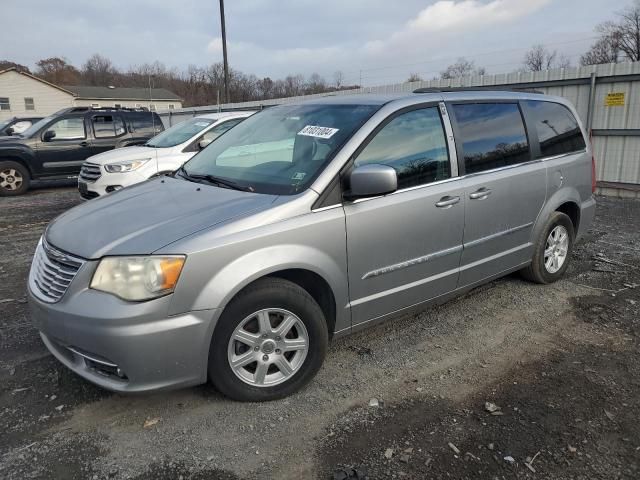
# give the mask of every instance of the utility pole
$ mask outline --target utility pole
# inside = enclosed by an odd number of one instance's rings
[[[227,55],[226,32],[225,23],[224,4],[224,0],[219,0],[220,8],[221,30],[222,37],[223,55],[224,81],[224,97],[225,103],[230,103],[229,92],[229,81],[228,62]]]

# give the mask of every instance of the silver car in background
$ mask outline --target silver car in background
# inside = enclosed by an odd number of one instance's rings
[[[105,388],[123,392],[146,391],[212,382],[222,393],[239,400],[269,400],[293,393],[309,381],[321,367],[329,340],[413,309],[439,303],[498,277],[520,270],[527,278],[540,283],[553,283],[565,273],[574,242],[588,227],[595,213],[593,157],[575,109],[563,99],[534,93],[472,92],[420,92],[403,96],[338,96],[269,108],[246,119],[195,156],[173,175],[149,181],[71,209],[51,222],[37,247],[29,279],[29,296],[33,320],[49,350],[72,371]]]

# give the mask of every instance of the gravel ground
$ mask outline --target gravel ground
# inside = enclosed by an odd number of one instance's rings
[[[32,252],[48,220],[80,202],[75,189],[45,187],[20,198],[0,198],[0,437],[0,478],[154,479],[321,478],[540,478],[640,478],[640,348],[640,202],[600,198],[596,223],[575,251],[567,278],[551,286],[532,285],[513,275],[477,289],[463,297],[417,315],[404,316],[333,343],[322,371],[306,389],[287,399],[263,404],[243,404],[229,401],[207,386],[151,395],[125,396],[102,391],[63,368],[45,349],[30,322],[25,302],[25,285]]]

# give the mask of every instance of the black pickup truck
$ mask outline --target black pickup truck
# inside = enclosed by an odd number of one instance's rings
[[[20,135],[0,137],[0,196],[19,195],[27,191],[32,180],[46,180],[76,178],[83,162],[89,157],[115,148],[143,144],[149,139],[164,130],[160,117],[154,112],[138,109],[93,108],[88,107],[73,107],[56,113],[35,123]]]

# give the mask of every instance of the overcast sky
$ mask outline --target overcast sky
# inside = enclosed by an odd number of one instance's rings
[[[518,67],[527,48],[536,43],[542,43],[567,55],[574,64],[593,40],[595,24],[614,17],[614,13],[629,4],[630,0],[263,0],[227,0],[225,4],[230,66],[247,73],[278,78],[291,73],[319,73],[331,82],[335,70],[343,70],[346,83],[358,83],[361,75],[364,86],[403,81],[412,71],[430,79],[457,57],[466,56],[493,73],[510,71]],[[169,66],[183,68],[190,64],[204,65],[222,60],[218,0],[141,0],[88,2],[84,0],[0,0],[0,11],[4,20],[0,33],[0,58],[32,66],[40,58],[62,55],[78,66],[94,53],[104,54],[120,68],[158,60]]]

